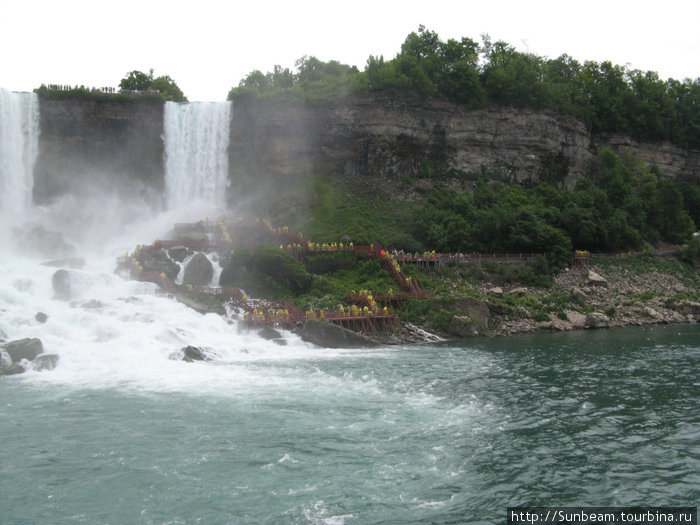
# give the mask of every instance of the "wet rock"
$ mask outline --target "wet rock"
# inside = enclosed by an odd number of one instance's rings
[[[259,331],[258,334],[261,338],[268,340],[272,340],[282,338],[282,336],[280,332],[271,327],[265,327]]]
[[[272,339],[273,342],[280,346],[287,346],[287,340],[283,338],[275,338],[277,339]]]
[[[165,274],[170,281],[175,281],[180,271],[180,265],[170,259],[164,249],[160,249],[153,251],[141,252],[140,260],[144,270],[149,272],[151,271]]]
[[[210,359],[205,353],[203,349],[189,345],[189,346],[183,348],[182,350],[183,354],[182,361],[188,362],[201,361],[209,361]]]
[[[365,348],[378,346],[378,343],[368,337],[336,325],[317,320],[307,320],[301,328],[299,334],[302,340],[313,343],[319,346],[327,348]]]
[[[52,275],[52,283],[54,291],[54,298],[61,300],[69,300],[71,297],[71,273],[69,270],[59,269]]]
[[[98,309],[103,307],[104,305],[101,301],[94,299],[81,303],[81,307],[87,309]]]
[[[13,363],[8,366],[0,366],[0,376],[7,375],[14,375],[24,373],[25,371],[24,367],[18,363]]]
[[[37,371],[45,371],[52,370],[56,367],[60,357],[56,354],[43,354],[36,357],[32,363],[32,368]]]
[[[211,297],[205,294],[198,294],[193,292],[191,293],[181,293],[176,296],[177,301],[202,314],[213,313],[221,315],[225,315],[225,308],[222,303]]]
[[[38,312],[35,316],[36,321],[43,324],[44,322],[45,324],[48,319],[48,315],[43,312]]]
[[[9,355],[13,363],[17,363],[23,359],[30,361],[34,360],[38,355],[43,353],[43,345],[40,339],[36,338],[26,338],[23,339],[11,341],[6,344],[4,349]]]
[[[184,246],[177,246],[168,249],[167,252],[168,256],[173,260],[181,263],[187,257],[191,254],[191,250]]]
[[[593,312],[588,314],[586,318],[586,322],[585,326],[588,328],[605,328],[609,326],[610,318],[609,320],[608,316],[600,312]]]
[[[74,269],[79,269],[84,267],[86,263],[84,258],[80,257],[68,257],[70,258],[65,258],[48,261],[42,263],[43,266],[60,267]]]
[[[207,257],[203,253],[199,252],[192,257],[186,265],[183,280],[183,284],[197,286],[207,286],[211,281],[213,274],[213,268],[212,264]]]

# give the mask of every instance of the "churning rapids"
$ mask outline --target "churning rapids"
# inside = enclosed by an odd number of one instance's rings
[[[3,209],[0,244],[0,327],[6,340],[41,338],[45,352],[59,355],[56,369],[0,377],[0,524],[369,523],[503,523],[508,505],[696,505],[700,497],[699,326],[669,326],[503,338],[362,350],[328,350],[307,344],[287,332],[285,347],[240,329],[234,316],[200,315],[180,303],[155,294],[155,285],[126,280],[114,274],[116,257],[163,236],[174,223],[217,214],[202,201],[189,203],[186,213],[173,205],[165,212],[150,211],[143,203],[119,201],[115,196],[98,195],[78,207],[68,198],[43,208],[31,206],[26,172],[2,168],[3,186],[19,193]],[[71,298],[56,299],[51,279],[57,268],[41,264],[53,257],[36,250],[12,230],[33,222],[61,232],[85,260],[85,266],[71,271]],[[171,358],[186,344],[207,348],[214,361],[187,363]],[[10,133],[27,154],[16,165],[31,161],[32,125],[25,120]],[[17,103],[16,95],[2,92],[4,106]],[[35,319],[38,311],[48,315],[44,323]]]

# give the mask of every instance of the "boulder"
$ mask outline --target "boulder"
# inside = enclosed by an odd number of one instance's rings
[[[36,357],[32,363],[32,368],[37,371],[42,371],[53,370],[56,366],[60,357],[56,354],[43,354]]]
[[[282,336],[280,332],[271,327],[265,327],[259,331],[258,334],[261,338],[268,340],[280,339]]]
[[[38,312],[35,316],[36,321],[43,324],[44,322],[45,324],[48,319],[48,315],[43,312]]]
[[[324,321],[310,319],[306,321],[298,333],[303,340],[327,348],[365,348],[378,346],[378,343],[370,338],[361,334]]]
[[[36,338],[24,338],[26,339],[15,340],[7,343],[4,349],[9,355],[13,363],[17,363],[23,359],[31,361],[37,357],[38,355],[43,353],[43,345],[40,339]]]
[[[472,325],[478,333],[487,333],[490,316],[489,306],[474,298],[468,297],[457,298],[439,300],[431,302],[431,308],[436,309],[444,309],[459,313],[455,316],[459,318],[465,316],[469,318]],[[463,324],[457,319],[454,324]]]
[[[610,318],[609,320],[608,316],[600,312],[593,312],[587,315],[586,320],[585,326],[588,328],[605,328],[609,326]]]
[[[59,269],[52,275],[52,283],[54,291],[54,296],[56,299],[68,301],[71,297],[71,271],[64,269]]]
[[[201,361],[209,361],[210,359],[205,353],[203,349],[189,345],[189,346],[183,348],[182,350],[183,354],[182,361],[188,362]]]
[[[24,367],[18,363],[13,363],[8,366],[0,366],[0,376],[5,375],[14,375],[24,373],[25,371]]]
[[[466,316],[453,316],[448,325],[446,331],[450,335],[462,338],[478,335],[477,327],[470,317]]]
[[[587,316],[579,312],[574,311],[570,310],[567,310],[566,313],[572,325],[572,329],[577,329],[584,328],[586,325]]]
[[[183,284],[197,286],[208,286],[213,276],[213,266],[209,259],[203,253],[199,252],[190,259],[185,268],[183,280]]]
[[[191,254],[191,250],[185,246],[176,246],[168,249],[167,252],[168,255],[173,261],[182,262]]]
[[[169,258],[165,249],[157,249],[159,250],[141,252],[140,257],[141,264],[143,267],[144,271],[153,272],[164,273],[170,281],[175,281],[180,271],[180,265]]]
[[[597,273],[592,270],[589,270],[587,278],[587,283],[598,286],[607,286],[607,280],[603,277]]]
[[[486,292],[491,296],[499,298],[503,297],[503,290],[501,287],[497,286],[492,288],[491,288]]]

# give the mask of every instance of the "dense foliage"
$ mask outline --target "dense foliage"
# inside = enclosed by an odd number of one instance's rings
[[[231,89],[228,95],[228,100],[242,97],[271,95],[286,91],[302,95],[307,98],[330,96],[345,93],[350,80],[358,71],[356,67],[343,64],[337,61],[324,62],[312,56],[305,56],[296,61],[296,74],[286,68],[276,65],[273,71],[265,74],[258,70],[253,71],[240,81],[239,86]]]
[[[153,69],[151,69],[148,74],[135,70],[131,71],[120,81],[119,88],[124,92],[154,93],[159,95],[163,99],[169,101],[182,102],[186,102],[187,100],[182,91],[170,76],[165,75],[154,78],[153,73]]]
[[[488,184],[483,180],[476,181],[472,192],[460,192],[438,185],[426,191],[427,204],[414,215],[410,224],[410,233],[418,241],[439,251],[455,251],[467,249],[485,252],[548,252],[555,264],[567,263],[573,249],[606,252],[643,248],[645,242],[655,244],[661,241],[684,243],[691,238],[700,209],[700,190],[690,185],[679,186],[665,178],[656,166],[649,167],[632,158],[623,159],[607,150],[599,154],[600,170],[596,180],[580,179],[572,192],[546,183],[527,189],[517,185],[506,185],[499,182]]]
[[[350,239],[359,244],[375,243],[410,252],[434,251],[445,253],[546,253],[548,261],[554,269],[570,264],[574,250],[586,250],[595,253],[643,250],[663,242],[678,244],[688,242],[700,222],[700,188],[687,183],[676,184],[664,177],[658,167],[646,165],[634,157],[621,157],[605,149],[599,156],[597,176],[581,179],[572,190],[557,187],[549,181],[533,187],[506,184],[485,174],[475,178],[451,173],[438,177],[436,173],[430,181],[409,178],[393,183],[386,194],[375,188],[366,191],[319,177],[312,178],[312,183],[300,190],[299,221],[289,218],[292,229],[307,232],[320,243]]]
[[[325,63],[313,57],[304,57],[298,61],[296,74],[277,65],[272,73],[252,72],[228,93],[229,99],[244,96],[263,96],[286,91],[313,96],[330,96],[348,92],[382,94],[413,97],[441,97],[470,108],[478,108],[493,104],[539,109],[549,109],[581,119],[594,134],[605,132],[621,132],[643,141],[669,140],[685,148],[700,148],[700,79],[661,80],[656,72],[635,70],[608,62],[586,61],[582,64],[566,55],[551,59],[519,51],[505,42],[492,42],[486,35],[480,45],[468,38],[442,41],[436,33],[420,26],[418,31],[409,34],[393,60],[370,56],[363,72],[335,61]]]
[[[338,304],[345,302],[346,295],[361,289],[371,289],[386,290],[397,284],[381,267],[377,260],[368,259],[361,255],[347,252],[325,253],[311,253],[297,261],[281,249],[263,244],[253,250],[237,249],[225,263],[220,280],[221,286],[236,286],[257,297],[293,300],[301,307],[313,306],[314,308],[335,309]]]

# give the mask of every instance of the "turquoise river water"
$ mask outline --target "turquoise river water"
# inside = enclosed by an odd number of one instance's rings
[[[101,381],[98,374],[61,374],[61,368],[0,379],[0,524],[46,524],[325,523],[504,523],[507,505],[696,505],[700,497],[700,416],[699,403],[700,325],[590,331],[383,348],[369,351],[331,350],[301,346],[263,351],[245,349],[240,360],[230,357],[207,363],[174,363],[197,380],[168,381],[172,374],[146,363],[149,374],[124,374]]]

